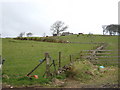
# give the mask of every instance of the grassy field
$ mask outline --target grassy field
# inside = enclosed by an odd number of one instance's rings
[[[86,35],[77,37],[76,35],[69,35],[71,36],[66,36],[56,37],[54,38],[58,38],[72,42],[82,42],[83,44],[75,43],[54,43],[44,42],[24,40],[18,40],[10,39],[4,38],[6,39],[2,39],[2,57],[6,59],[6,60],[3,66],[3,75],[5,75],[7,76],[3,78],[3,83],[14,85],[27,85],[38,84],[43,82],[47,82],[47,79],[42,78],[42,76],[45,71],[45,63],[43,63],[34,73],[33,71],[33,75],[37,75],[40,77],[39,80],[30,81],[26,79],[24,80],[25,77],[24,76],[29,72],[38,64],[40,59],[44,59],[44,53],[48,52],[50,55],[52,59],[54,59],[58,64],[58,52],[61,52],[62,54],[62,62],[61,60],[62,66],[63,66],[69,63],[69,55],[77,56],[81,51],[82,50],[89,50],[99,45],[100,44],[84,44],[85,43],[98,43],[104,42],[108,44],[108,48],[107,46],[106,49],[115,50],[113,49],[118,49],[118,37],[116,36],[97,36],[99,35],[88,36]],[[22,79],[19,78],[22,77]]]
[[[118,56],[117,58],[118,54],[118,38],[120,38],[120,37],[116,36],[111,36],[105,35],[107,36],[97,35],[90,35],[92,36],[86,35],[82,35],[77,37],[76,35],[71,36],[73,35],[69,36],[65,37],[66,36],[58,37],[58,38],[70,41],[70,42],[74,42],[87,43],[106,43],[107,45],[108,46],[103,49],[108,50],[114,50],[112,51],[104,51],[101,53],[112,53],[110,54],[104,55],[104,54],[101,56],[108,56],[108,58],[105,57],[99,58],[98,63],[100,63],[104,65],[117,65],[118,61]],[[117,56],[115,57],[110,57],[112,56]]]

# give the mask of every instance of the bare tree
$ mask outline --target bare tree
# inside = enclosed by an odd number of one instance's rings
[[[21,32],[18,37],[23,37],[25,34],[25,32]]]
[[[60,21],[56,21],[51,27],[52,34],[57,34],[57,36],[61,34],[59,33],[64,31],[69,27],[65,25],[64,22]]]
[[[43,33],[43,37],[46,37],[46,33]]]
[[[115,24],[112,24],[108,25],[104,25],[102,26],[103,30],[103,34],[105,32],[110,34],[108,35],[115,35],[117,33],[119,36],[120,34],[120,25]]]
[[[103,35],[104,35],[109,32],[106,30],[107,25],[102,25],[103,31]]]
[[[34,34],[30,32],[26,34],[28,38],[29,37],[30,37]]]

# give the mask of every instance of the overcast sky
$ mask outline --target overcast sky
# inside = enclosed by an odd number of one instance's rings
[[[65,24],[69,26],[69,28],[65,31],[68,31],[74,33],[82,33],[80,32],[87,34],[90,32],[96,34],[102,34],[102,25],[117,24],[118,22],[118,1],[120,0],[4,0],[0,2],[0,32],[2,29],[2,36],[7,37],[12,37],[17,36],[22,32],[32,32],[34,35],[39,36],[43,36],[44,33],[46,33],[46,35],[51,35],[50,27],[55,21],[60,20],[64,22]]]

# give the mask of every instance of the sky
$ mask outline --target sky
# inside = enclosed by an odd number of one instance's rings
[[[2,33],[2,37],[14,37],[18,36],[21,32],[32,32],[33,34],[33,36],[43,36],[45,32],[46,35],[52,35],[52,33],[50,30],[50,28],[53,24],[55,22],[58,20],[62,21],[66,24],[64,25],[68,25],[68,29],[66,29],[66,32],[76,33],[82,33],[86,34],[90,33],[97,34],[102,34],[102,25],[117,24],[118,24],[118,1],[120,0],[1,0],[0,3],[0,33]]]

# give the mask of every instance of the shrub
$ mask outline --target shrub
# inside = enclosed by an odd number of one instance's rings
[[[57,39],[54,37],[18,37],[13,39],[22,40],[31,40],[38,41],[47,42],[60,43],[66,43],[68,42],[61,39]]]
[[[65,79],[66,78],[66,74],[59,74],[61,75],[57,75],[56,78],[59,79]]]
[[[84,61],[79,61],[79,63],[77,62],[75,63],[71,66],[71,70],[67,71],[66,74],[67,77],[76,79],[77,80],[84,81],[88,80],[92,78],[92,76],[94,76],[96,72],[98,72],[97,68],[95,71],[94,66],[94,65],[88,61],[86,60],[82,60]]]

